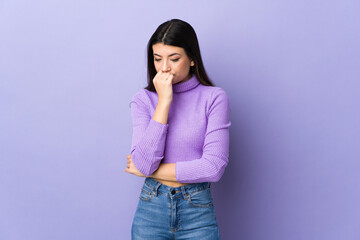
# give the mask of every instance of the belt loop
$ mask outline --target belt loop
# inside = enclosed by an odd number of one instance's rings
[[[211,186],[211,182],[209,182],[209,189]]]
[[[154,197],[156,197],[158,192],[158,189],[161,185],[161,183],[157,183],[157,185],[153,188],[154,192]]]
[[[185,191],[185,187],[183,186],[181,186],[181,190],[184,198],[186,200],[189,198],[186,192]]]

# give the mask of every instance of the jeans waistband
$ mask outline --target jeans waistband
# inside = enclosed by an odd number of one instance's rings
[[[211,184],[210,182],[192,183],[177,187],[173,187],[166,185],[163,184],[159,182],[155,179],[150,177],[146,177],[144,183],[150,190],[156,194],[157,192],[170,193],[174,191],[179,191],[183,193],[183,194],[187,193],[190,194],[190,193],[203,190],[207,188],[210,188]]]

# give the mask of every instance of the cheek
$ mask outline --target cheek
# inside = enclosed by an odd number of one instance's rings
[[[154,61],[154,65],[157,72],[161,69],[161,65],[159,63],[155,62]]]
[[[180,63],[175,65],[174,68],[175,69],[180,73],[180,72],[183,73],[187,72],[189,69],[186,62],[182,62]]]

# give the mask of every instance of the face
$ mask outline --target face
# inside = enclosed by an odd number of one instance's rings
[[[154,63],[156,71],[158,72],[161,70],[164,72],[171,72],[174,76],[172,82],[173,84],[186,81],[191,78],[190,71],[190,66],[194,66],[194,63],[187,55],[183,48],[169,45],[165,45],[162,43],[157,43],[152,46],[153,50],[154,58]]]

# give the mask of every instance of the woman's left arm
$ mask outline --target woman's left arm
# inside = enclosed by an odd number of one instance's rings
[[[176,162],[176,167],[175,169],[177,181],[181,183],[213,182],[218,182],[222,176],[229,161],[229,128],[231,124],[230,117],[230,105],[228,97],[225,91],[221,88],[215,88],[212,94],[207,112],[207,124],[203,148],[203,152],[201,158],[195,159],[188,161],[180,161]]]

